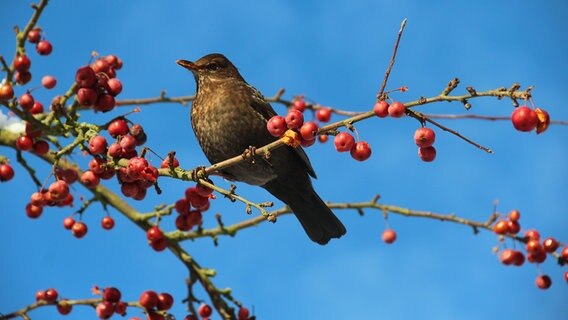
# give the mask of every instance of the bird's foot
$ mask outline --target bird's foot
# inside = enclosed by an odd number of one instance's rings
[[[251,164],[255,164],[256,162],[255,155],[256,157],[256,147],[252,146],[250,146],[241,154],[242,158],[246,161],[250,161]]]
[[[296,148],[300,146],[301,142],[300,134],[299,133],[289,129],[284,133],[280,139],[282,142],[289,146]]]
[[[191,180],[196,181],[197,181],[200,179],[205,179],[207,178],[206,167],[204,166],[200,166],[192,170],[190,176],[191,176]]]

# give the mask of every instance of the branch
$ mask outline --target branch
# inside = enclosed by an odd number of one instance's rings
[[[402,22],[400,28],[398,32],[398,34],[394,47],[392,56],[388,67],[385,73],[385,75],[380,89],[378,94],[377,95],[377,100],[384,100],[383,94],[388,81],[389,76],[394,64],[397,53],[398,48],[404,29],[406,25],[407,19],[405,18]]]

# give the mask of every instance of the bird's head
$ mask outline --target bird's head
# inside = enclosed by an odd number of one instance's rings
[[[194,62],[183,60],[177,60],[176,63],[192,72],[198,85],[203,85],[209,82],[212,83],[219,82],[230,79],[243,80],[237,69],[224,55],[216,53],[206,55]]]

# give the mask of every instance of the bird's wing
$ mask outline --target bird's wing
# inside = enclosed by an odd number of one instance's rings
[[[264,98],[260,92],[253,87],[249,86],[252,90],[254,94],[251,100],[250,106],[267,121],[272,117],[277,114],[272,107]],[[317,179],[317,177],[308,157],[302,147],[298,147],[294,149],[295,153],[301,160],[310,176]]]

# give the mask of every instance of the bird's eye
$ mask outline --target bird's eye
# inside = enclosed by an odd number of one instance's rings
[[[218,65],[216,62],[212,62],[208,64],[207,63],[206,68],[211,71],[216,71],[220,69],[219,63]]]

